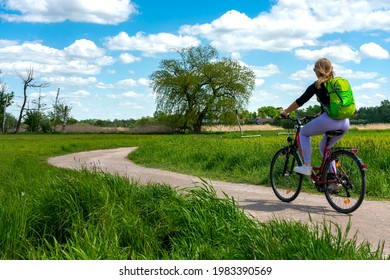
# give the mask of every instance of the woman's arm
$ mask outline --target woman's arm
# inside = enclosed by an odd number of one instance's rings
[[[284,117],[288,117],[288,114],[292,112],[293,111],[294,111],[300,107],[295,100],[290,106],[282,111],[281,114]]]

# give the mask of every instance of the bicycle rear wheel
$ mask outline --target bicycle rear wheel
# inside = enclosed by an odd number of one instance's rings
[[[290,147],[284,147],[276,152],[271,162],[270,171],[270,179],[273,190],[275,194],[281,201],[286,202],[290,202],[294,200],[299,194],[302,186],[303,175],[298,174],[293,171],[293,168],[296,166],[302,165],[300,158],[295,151],[290,151]]]
[[[361,160],[353,153],[347,150],[338,150],[333,153],[331,157],[331,161],[325,161],[322,177],[322,181],[334,181],[334,183],[325,185],[325,196],[332,208],[341,213],[350,213],[356,210],[362,204],[366,190],[366,176],[365,169]],[[334,170],[338,177],[334,180]]]

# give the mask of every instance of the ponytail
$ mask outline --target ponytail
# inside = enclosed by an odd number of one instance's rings
[[[333,78],[334,78],[335,73],[334,75],[333,67],[329,59],[325,58],[320,58],[322,59],[317,60],[315,64],[314,69],[316,71],[318,71],[319,75],[318,74],[318,79],[315,84],[316,88],[319,89],[321,88],[321,84],[328,81]]]

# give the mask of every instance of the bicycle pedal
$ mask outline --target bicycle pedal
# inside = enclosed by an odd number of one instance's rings
[[[339,185],[334,186],[330,192],[332,194],[336,194],[340,193],[341,189],[342,189],[342,185],[341,184],[337,184]]]
[[[325,192],[325,188],[321,185],[315,185],[318,191],[322,193]]]

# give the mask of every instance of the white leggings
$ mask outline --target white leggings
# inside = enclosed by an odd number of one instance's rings
[[[321,141],[319,145],[319,149],[322,157],[325,147],[327,135],[326,137],[325,133],[326,131],[333,130],[342,130],[345,132],[341,135],[330,138],[329,147],[331,147],[346,134],[350,127],[350,123],[348,117],[347,119],[337,120],[333,119],[326,114],[328,113],[324,113],[318,117],[308,123],[302,127],[301,132],[301,146],[303,154],[303,159],[305,164],[311,164],[312,151],[311,142],[311,136],[325,134]]]

